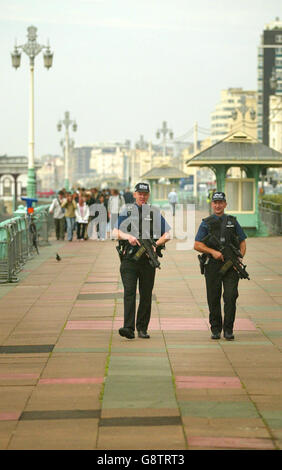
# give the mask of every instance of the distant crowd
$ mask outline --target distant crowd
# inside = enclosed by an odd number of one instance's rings
[[[59,191],[57,197],[52,201],[49,212],[53,215],[55,227],[55,232],[57,240],[64,240],[67,233],[67,241],[72,241],[74,238],[80,241],[85,241],[89,238],[91,239],[104,241],[114,228],[121,207],[134,202],[133,194],[128,188],[124,191],[120,191],[116,189],[101,189],[93,188],[89,189],[79,188],[70,192],[63,189]],[[98,223],[94,223],[95,219],[99,216],[99,212],[105,214],[105,217],[100,217]]]

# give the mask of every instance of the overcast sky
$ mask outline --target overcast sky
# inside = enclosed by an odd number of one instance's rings
[[[16,71],[12,68],[10,55],[16,38],[19,45],[26,42],[27,27],[32,24],[38,28],[38,43],[46,44],[48,37],[54,54],[53,67],[48,71],[44,68],[42,52],[36,59],[35,70],[35,149],[36,157],[49,153],[61,153],[60,140],[63,136],[56,128],[58,120],[62,119],[66,110],[77,120],[78,130],[73,136],[77,145],[88,145],[98,141],[124,141],[129,138],[134,144],[142,134],[145,139],[157,142],[155,133],[165,119],[177,138],[193,128],[195,120],[202,128],[210,128],[210,115],[220,98],[220,91],[230,87],[257,88],[257,50],[264,25],[282,15],[281,0],[70,0],[0,0],[0,98],[1,106],[0,129],[0,154],[17,155],[28,155],[28,126],[29,58],[22,53],[21,67]]]

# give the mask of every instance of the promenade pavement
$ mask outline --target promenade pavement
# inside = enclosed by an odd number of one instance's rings
[[[204,278],[200,273],[196,252],[176,250],[177,239],[169,242],[156,277],[149,334],[152,338],[128,340],[119,336],[118,329],[123,324],[123,292],[119,272],[119,259],[113,241],[59,242],[51,239],[50,245],[40,249],[40,255],[27,262],[20,274],[20,283],[0,286],[0,450],[59,449],[101,450],[120,449],[153,450],[246,449],[277,450],[282,448],[282,237],[248,238],[246,260],[251,280],[240,280],[234,341],[210,340]],[[63,258],[59,263],[55,258],[56,252]]]

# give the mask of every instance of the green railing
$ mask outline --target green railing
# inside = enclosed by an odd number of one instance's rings
[[[268,199],[259,199],[259,209],[261,217],[262,222],[266,225],[269,230],[270,234],[275,235],[282,235],[282,203],[278,202],[274,202]]]
[[[4,221],[0,223],[0,284],[18,282],[17,274],[20,272],[26,262],[33,257],[36,252],[30,229],[30,223],[25,209],[22,205],[15,213],[15,217]],[[49,244],[48,239],[53,226],[52,219],[48,211],[49,205],[41,206],[34,209],[33,220],[36,227],[36,240],[38,246],[43,246]]]

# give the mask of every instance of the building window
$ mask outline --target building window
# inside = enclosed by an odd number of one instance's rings
[[[9,178],[5,178],[3,181],[3,195],[4,197],[8,197],[12,195],[12,183],[10,179]]]
[[[226,181],[226,187],[225,187],[228,203],[228,209],[232,211],[236,211],[236,213],[239,209],[239,182],[237,181]]]
[[[253,211],[254,205],[254,199],[253,195],[254,191],[254,182],[252,181],[246,181],[242,180],[241,182],[242,194],[242,201],[241,208],[242,206],[242,211]]]
[[[231,178],[226,180],[225,191],[227,196],[228,204],[228,210],[232,212],[247,213],[253,213],[255,205],[255,190],[254,192],[255,184],[255,180],[247,178],[239,179]]]
[[[282,35],[278,34],[280,35],[275,35],[275,42],[278,43],[282,43]]]

